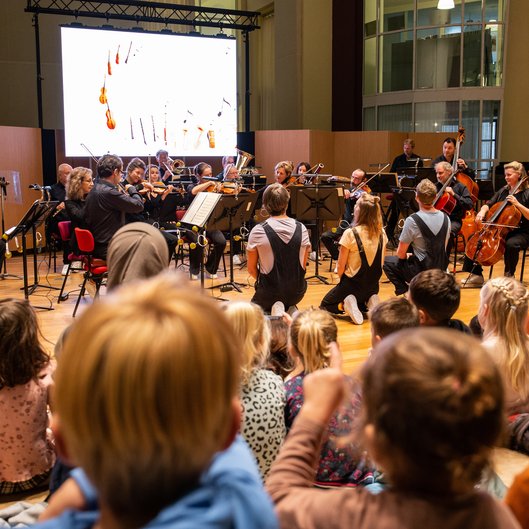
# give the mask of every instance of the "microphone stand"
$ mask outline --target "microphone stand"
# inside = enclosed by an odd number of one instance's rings
[[[4,176],[0,176],[0,204],[1,226],[1,233],[4,234],[5,232],[5,226],[4,201],[7,196],[7,185],[9,185]],[[0,270],[0,280],[3,280],[9,278],[22,280],[22,277],[12,274],[7,273],[7,244],[6,246],[6,251],[4,256],[3,265],[2,267],[3,271]]]

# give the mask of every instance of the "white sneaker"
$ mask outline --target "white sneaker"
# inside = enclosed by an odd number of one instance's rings
[[[282,316],[285,312],[285,307],[283,303],[284,302],[278,301],[272,305],[271,310],[271,315],[274,316]]]
[[[353,295],[348,295],[344,300],[343,305],[344,303],[344,310],[355,324],[361,325],[364,321],[362,313],[359,309],[357,303],[356,297]]]
[[[219,276],[215,273],[212,273],[206,272],[206,277],[210,279],[217,279],[218,277]]]
[[[61,274],[62,276],[66,276],[68,272],[69,266],[68,264],[64,264],[62,268]]]
[[[380,305],[380,299],[378,295],[374,293],[368,300],[366,306],[367,304],[368,313],[370,313],[379,303]]]
[[[461,282],[461,287],[464,288],[480,288],[482,287],[484,283],[484,279],[482,275],[470,274],[469,276],[462,281]]]
[[[233,257],[233,264],[236,265],[241,265],[242,263],[240,256],[237,254],[236,253]]]
[[[309,258],[310,260],[315,262],[317,260],[317,256],[316,251],[311,251],[309,255]]]
[[[195,274],[191,274],[190,278],[192,282],[193,281],[197,281],[199,279],[199,275]]]

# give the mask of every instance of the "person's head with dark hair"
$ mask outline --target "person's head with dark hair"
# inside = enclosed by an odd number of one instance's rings
[[[127,166],[126,171],[126,178],[127,182],[133,185],[139,184],[143,180],[145,173],[146,168],[146,164],[139,158],[133,158]]]
[[[416,307],[403,297],[399,297],[384,301],[375,306],[369,313],[369,319],[371,323],[371,338],[373,347],[384,338],[395,332],[406,328],[410,328],[419,326],[419,315]]]
[[[309,172],[309,171],[311,167],[309,162],[299,162],[296,167],[295,172],[298,174],[303,174]]]
[[[437,326],[442,325],[449,321],[455,313],[459,307],[460,301],[460,288],[453,275],[438,269],[432,269],[418,273],[410,282],[408,296],[409,300],[418,308],[421,325]]]
[[[98,162],[96,170],[98,178],[110,180],[117,185],[121,179],[121,175],[123,168],[123,162],[121,158],[115,155],[110,154],[106,154],[101,157]]]
[[[213,173],[212,174],[212,169],[211,165],[210,165],[205,162],[200,162],[194,166],[194,178],[198,183],[202,183],[202,178],[205,177],[211,177]]]
[[[290,197],[287,189],[279,183],[275,184],[272,184],[267,187],[263,194],[263,205],[266,211],[272,216],[276,216],[285,215]]]
[[[270,319],[270,332],[271,336],[270,341],[270,353],[268,361],[268,368],[270,369],[283,379],[293,370],[295,364],[289,353],[288,348],[289,325],[282,316],[279,319]]]
[[[363,420],[365,439],[372,456],[384,469],[393,489],[411,493],[440,494],[444,497],[470,493],[479,479],[502,432],[504,421],[504,394],[501,376],[492,359],[475,338],[451,330],[420,327],[398,332],[381,341],[364,365],[362,372]]]
[[[35,311],[27,300],[23,300],[11,298],[7,298],[0,301],[0,387],[13,387],[25,384],[32,379],[36,379],[40,372],[49,362],[49,356],[41,345],[39,325]]]
[[[455,153],[456,141],[456,139],[452,137],[448,137],[444,139],[443,144],[443,156],[451,163],[453,162],[453,158]]]

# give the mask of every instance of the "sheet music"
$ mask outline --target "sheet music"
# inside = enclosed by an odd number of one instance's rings
[[[212,212],[222,195],[217,193],[199,192],[196,196],[182,219],[183,223],[197,226],[203,228],[210,216]]]

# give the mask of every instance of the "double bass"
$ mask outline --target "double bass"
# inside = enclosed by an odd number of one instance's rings
[[[492,266],[498,262],[503,256],[505,252],[505,239],[508,233],[519,225],[522,215],[519,210],[506,199],[501,202],[494,204],[489,210],[486,217],[483,222],[483,227],[473,235],[468,242],[465,251],[466,256],[473,261],[478,263],[483,266]],[[513,195],[517,193],[524,182],[529,178],[523,177],[509,195]]]
[[[464,127],[458,127],[458,136],[456,142],[456,147],[454,156],[453,161],[453,166],[456,178],[456,180],[464,185],[469,191],[473,203],[474,205],[478,201],[479,191],[479,187],[477,183],[470,177],[466,174],[461,171],[457,170],[457,161],[460,155],[460,146],[464,143],[465,139],[465,131]]]

